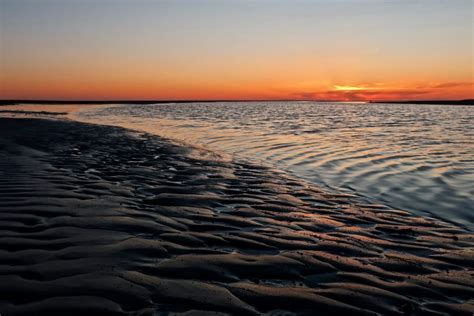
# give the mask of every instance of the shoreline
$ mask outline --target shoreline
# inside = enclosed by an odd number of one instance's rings
[[[292,99],[270,100],[266,99],[258,100],[234,100],[230,99],[200,100],[30,100],[12,99],[10,100],[0,100],[0,106],[5,106],[23,104],[61,105],[62,104],[88,104],[92,105],[105,104],[155,104],[178,103],[208,103],[231,102],[313,102],[336,103],[346,102],[351,103],[358,103],[358,102],[370,104],[398,104],[443,105],[474,105],[474,99],[448,100],[378,100],[314,100],[296,100]]]
[[[87,108],[82,108],[70,105],[66,105],[65,112],[59,112],[60,105],[51,105],[39,111],[25,111],[24,107],[13,110],[0,110],[0,115],[2,112],[9,114],[11,118],[41,118],[65,120],[69,120],[80,123],[122,128],[133,133],[144,133],[156,136],[179,147],[187,148],[189,157],[208,160],[217,160],[226,162],[239,161],[245,164],[255,165],[285,173],[294,177],[296,181],[304,182],[307,185],[315,186],[329,193],[353,195],[353,198],[358,200],[359,203],[366,204],[377,204],[386,206],[386,207],[404,211],[414,214],[413,210],[401,209],[382,201],[378,201],[369,195],[363,195],[355,191],[344,191],[337,187],[333,187],[323,182],[318,182],[310,181],[302,176],[283,170],[278,169],[264,161],[240,157],[236,157],[228,153],[216,151],[199,144],[189,142],[175,137],[171,135],[145,129],[138,129],[134,126],[107,124],[102,124],[96,121],[82,120],[79,114],[81,110],[87,110]],[[425,211],[424,213],[415,215],[430,218],[446,222],[466,230],[466,231],[473,232],[470,228],[462,224],[439,217],[434,214]]]
[[[315,311],[369,315],[376,313],[399,315],[411,313],[454,313],[470,315],[474,312],[473,268],[474,234],[451,224],[378,205],[363,205],[342,194],[332,194],[283,174],[277,174],[266,168],[240,162],[211,161],[189,157],[186,149],[154,135],[112,127],[61,120],[0,118],[0,219],[0,254],[3,259],[0,265],[0,312],[5,315],[30,314],[61,314],[67,312],[119,315],[151,314],[155,311],[183,313],[193,311],[205,313],[257,314],[275,312],[310,313]]]

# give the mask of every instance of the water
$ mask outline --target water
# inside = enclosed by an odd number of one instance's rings
[[[223,102],[219,103],[158,104],[154,105],[120,105],[91,109],[77,113],[78,119],[140,129],[190,144],[196,144],[243,159],[266,164],[286,171],[305,179],[330,188],[363,196],[372,201],[386,204],[396,208],[410,210],[418,214],[429,214],[473,229],[474,215],[474,106],[414,105],[303,102]]]

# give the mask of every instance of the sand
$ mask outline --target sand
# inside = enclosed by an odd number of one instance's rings
[[[470,315],[474,312],[474,236],[463,229],[435,219],[418,217],[406,212],[379,205],[364,205],[348,195],[331,194],[280,172],[244,163],[206,160],[187,154],[190,150],[155,136],[123,129],[61,120],[33,119],[0,119],[0,315],[210,315],[304,314],[385,315],[451,314]]]

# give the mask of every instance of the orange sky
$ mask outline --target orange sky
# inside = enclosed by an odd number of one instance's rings
[[[403,2],[362,0],[350,2],[312,1],[275,1],[273,6],[261,2],[227,1],[159,1],[93,0],[84,2],[49,0],[2,0],[0,11],[0,99],[17,99],[103,100],[112,99],[285,99],[316,100],[384,100],[459,99],[474,98],[472,12],[471,0]]]

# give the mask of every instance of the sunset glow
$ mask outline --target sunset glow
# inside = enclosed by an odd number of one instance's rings
[[[465,99],[473,97],[472,1],[451,1],[295,1],[275,1],[272,6],[264,1],[174,1],[117,0],[66,1],[0,0],[0,98],[6,99],[248,99],[345,100]]]
[[[336,85],[335,87],[334,85],[334,90],[337,91],[351,91],[360,90],[364,90],[364,87],[350,86],[340,86]]]

